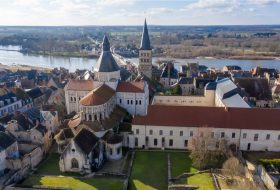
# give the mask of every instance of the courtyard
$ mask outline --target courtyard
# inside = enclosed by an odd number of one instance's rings
[[[171,172],[172,178],[177,176],[183,173],[191,173],[199,171],[194,167],[192,166],[192,162],[190,158],[188,152],[162,151],[136,151],[135,157],[133,165],[129,188],[131,190],[164,190],[168,188],[168,178],[167,180],[168,172],[168,154],[170,155],[171,167]],[[211,177],[209,173],[202,173],[200,174],[195,174],[190,177],[182,179],[176,182],[176,184],[187,184],[192,185],[199,186],[199,190],[214,190],[214,185],[213,185]]]
[[[119,178],[96,177],[92,178],[87,178],[82,176],[78,173],[64,173],[60,172],[58,164],[59,160],[59,154],[50,154],[39,166],[37,170],[20,184],[19,185],[27,187],[36,186],[42,186],[50,188],[60,187],[62,188],[66,188],[74,190],[102,190],[104,189],[121,190],[123,186],[123,180]]]
[[[129,186],[129,190],[166,190],[168,187],[168,153],[170,157],[171,167],[171,175],[173,179],[183,173],[194,173],[198,171],[195,167],[192,166],[192,162],[189,156],[189,152],[165,151],[136,151],[133,164]],[[123,179],[119,178],[106,177],[94,177],[88,178],[76,173],[60,173],[58,164],[59,158],[59,154],[50,154],[39,166],[37,170],[20,184],[20,185],[28,187],[33,186],[42,186],[52,188],[56,187],[69,188],[76,190],[101,190],[105,189],[116,190],[121,190],[123,187]],[[174,184],[185,184],[199,186],[199,190],[214,190],[214,188],[211,177],[209,173],[201,173],[199,174],[195,174],[189,177],[180,179],[175,181]],[[111,166],[110,162],[106,167],[106,164],[102,170],[106,170]],[[124,164],[120,162],[118,166]]]

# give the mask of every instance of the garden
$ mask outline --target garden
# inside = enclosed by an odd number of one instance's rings
[[[192,166],[192,162],[189,156],[189,152],[181,152],[169,151],[171,152],[163,151],[136,151],[135,157],[133,165],[130,183],[129,188],[131,190],[163,190],[168,189],[168,153],[170,157],[171,167],[171,173],[172,179],[184,173],[194,173],[196,174],[181,179],[176,181],[175,184],[185,184],[197,186],[199,187],[199,190],[214,190],[214,186],[210,175],[208,172],[202,173],[195,173],[199,170]]]

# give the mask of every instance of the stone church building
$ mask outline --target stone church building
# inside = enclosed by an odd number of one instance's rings
[[[102,44],[102,52],[97,62],[97,66],[94,71],[94,80],[70,80],[64,89],[65,91],[66,106],[68,115],[74,111],[77,115],[68,122],[68,128],[62,130],[55,138],[57,142],[59,151],[61,155],[59,164],[60,170],[64,172],[68,171],[73,172],[90,173],[100,168],[105,159],[116,160],[122,158],[122,147],[123,137],[114,133],[113,129],[117,124],[121,122],[127,112],[134,116],[142,116],[146,115],[149,102],[149,91],[148,84],[145,80],[137,81],[121,81],[120,68],[111,52],[110,42],[105,34]],[[143,65],[144,67],[140,66],[139,73],[151,77],[152,55],[146,22],[145,22],[140,52],[140,61],[139,65]]]

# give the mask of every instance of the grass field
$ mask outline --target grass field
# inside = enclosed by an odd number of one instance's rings
[[[165,152],[136,152],[131,177],[131,181],[129,189],[132,190],[153,190],[157,189],[162,190],[167,189],[167,153]]]
[[[188,173],[197,172],[198,170],[194,167],[192,166],[192,162],[189,156],[189,152],[175,152],[171,154],[170,153],[170,157],[172,168],[171,173],[172,171],[172,177],[175,177],[183,173]]]
[[[107,189],[114,190],[121,190],[123,185],[122,180],[118,179],[91,178],[85,179],[76,178],[70,177],[58,177],[48,176],[42,177],[32,176],[28,178],[21,184],[24,185],[42,185],[46,187],[59,187],[70,188],[74,190],[103,190]]]
[[[135,155],[132,171],[129,189],[132,190],[164,190],[168,188],[167,179],[168,172],[167,169],[167,158],[168,152],[154,151],[156,152],[142,152],[138,151]],[[169,152],[172,167],[171,172],[173,178],[185,172],[195,172],[199,170],[192,166],[192,162],[189,156],[189,152]],[[215,190],[209,173],[204,173],[202,174],[197,174],[183,180],[180,180],[179,183],[186,184],[195,185],[199,186],[199,190]]]
[[[123,180],[114,178],[81,178],[81,175],[78,173],[64,173],[60,172],[58,163],[59,161],[59,154],[50,154],[39,166],[36,172],[23,181],[21,185],[33,186],[37,185],[49,187],[60,187],[71,188],[74,190],[103,190],[107,189],[114,190],[121,190],[123,185]]]

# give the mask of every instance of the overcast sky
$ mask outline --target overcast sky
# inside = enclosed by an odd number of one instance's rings
[[[163,25],[228,25],[261,24],[280,24],[280,0],[170,0],[166,1],[162,0],[0,0],[0,25],[142,25],[145,17],[147,18],[148,24]]]

